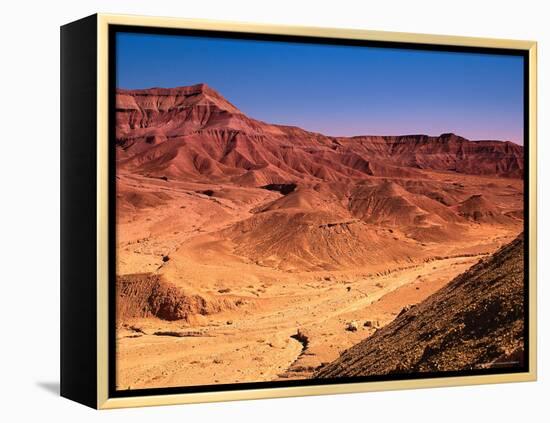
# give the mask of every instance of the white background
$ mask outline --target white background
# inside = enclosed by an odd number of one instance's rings
[[[269,1],[207,0],[193,2],[156,0],[84,1],[3,1],[0,46],[1,110],[0,141],[1,221],[0,250],[3,270],[0,277],[0,359],[1,421],[73,420],[78,422],[93,421],[191,421],[204,423],[212,421],[341,421],[348,419],[367,421],[401,422],[540,421],[548,417],[548,396],[550,392],[548,352],[549,297],[546,282],[549,272],[548,247],[549,225],[544,217],[548,212],[549,169],[542,164],[548,159],[549,111],[550,94],[546,78],[550,71],[550,34],[545,1],[419,0],[387,1],[325,1],[273,0]],[[539,44],[539,266],[539,382],[533,383],[391,392],[134,409],[96,412],[57,396],[59,375],[59,25],[96,12],[108,12],[288,24],[538,40]]]

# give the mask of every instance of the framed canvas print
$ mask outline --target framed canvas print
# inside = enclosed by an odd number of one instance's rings
[[[536,380],[536,42],[317,28],[271,26],[162,18],[94,15],[61,27],[61,394],[94,408],[103,408]]]

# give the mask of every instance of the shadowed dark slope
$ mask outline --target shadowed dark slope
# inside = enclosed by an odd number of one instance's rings
[[[519,367],[524,361],[524,321],[524,290],[523,259],[524,243],[523,234],[497,252],[490,258],[475,265],[466,272],[457,277],[446,286],[421,303],[402,313],[390,324],[370,337],[346,351],[338,359],[319,370],[313,377],[328,378],[344,376],[360,376],[438,371],[451,371],[498,367]]]

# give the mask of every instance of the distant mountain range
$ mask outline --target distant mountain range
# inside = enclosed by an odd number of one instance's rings
[[[433,137],[424,135],[332,137],[295,127],[266,123],[247,116],[215,90],[204,83],[191,86],[167,89],[155,88],[140,90],[117,90],[116,97],[117,156],[119,169],[127,169],[154,176],[181,177],[192,180],[227,181],[246,186],[258,186],[305,181],[326,181],[358,180],[367,176],[421,178],[423,170],[427,170],[519,178],[523,176],[524,151],[522,146],[509,142],[490,140],[472,141],[451,133]]]

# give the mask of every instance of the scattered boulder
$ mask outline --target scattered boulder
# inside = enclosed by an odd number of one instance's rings
[[[364,322],[364,327],[371,328],[376,328],[380,327],[380,321],[378,320],[368,320]]]
[[[348,322],[346,326],[346,330],[352,332],[356,332],[358,329],[358,323],[355,321],[350,321],[352,322]]]

